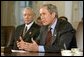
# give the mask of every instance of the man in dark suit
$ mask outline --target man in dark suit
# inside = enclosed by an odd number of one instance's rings
[[[26,24],[19,25],[16,29],[15,33],[14,33],[12,38],[11,41],[10,48],[15,49],[23,49],[25,42],[30,42],[31,44],[31,39],[32,37],[35,41],[36,39],[37,38],[39,34],[40,26],[39,27],[36,23],[35,25],[34,19],[35,13],[34,15],[33,9],[32,9],[29,7],[25,8],[24,7],[23,13],[24,23]],[[23,41],[21,41],[22,38]],[[26,31],[25,32],[25,30],[26,30]]]
[[[74,30],[71,24],[68,22],[61,19],[58,19],[58,14],[56,6],[55,6],[51,4],[47,4],[43,5],[40,9],[40,14],[42,23],[44,26],[43,25],[40,31],[40,34],[38,38],[39,40],[39,46],[32,38],[32,43],[27,43],[25,50],[30,51],[45,52],[58,52],[62,50],[60,49],[69,49],[70,48],[70,44],[73,38],[74,32]],[[50,29],[51,31],[51,35],[52,33],[51,38],[51,39],[52,40],[48,41],[49,45],[46,45],[46,41],[47,43],[46,38],[48,33],[48,28],[52,28]],[[49,37],[50,35],[50,34],[48,35]]]

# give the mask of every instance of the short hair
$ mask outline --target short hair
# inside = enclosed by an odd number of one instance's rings
[[[25,10],[31,10],[34,15],[35,15],[35,14],[34,10],[30,7],[26,7],[22,10],[24,11]]]
[[[58,11],[56,6],[51,4],[45,4],[41,7],[47,7],[47,10],[52,14],[54,11],[56,15],[55,16],[57,19],[58,17]]]

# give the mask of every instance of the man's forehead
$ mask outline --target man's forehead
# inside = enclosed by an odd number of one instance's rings
[[[49,13],[49,11],[45,8],[41,8],[40,11],[40,13]]]
[[[29,13],[33,14],[33,11],[29,9],[30,10],[26,9],[28,10],[24,10],[23,13]]]
[[[42,7],[39,9],[47,9],[47,7]]]

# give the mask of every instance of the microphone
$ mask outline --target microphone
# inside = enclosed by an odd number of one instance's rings
[[[64,42],[64,49],[67,50],[66,44]]]

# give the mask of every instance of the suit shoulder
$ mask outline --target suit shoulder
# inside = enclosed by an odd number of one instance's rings
[[[59,24],[62,26],[72,26],[71,23],[67,22],[69,21],[62,20],[58,20]]]
[[[37,24],[35,23],[34,23],[33,26],[39,28],[41,27]]]
[[[73,28],[71,24],[67,21],[63,20],[58,20],[58,30],[72,30]]]
[[[25,26],[25,24],[21,24],[23,25],[18,25],[16,28],[16,29],[21,28]]]

